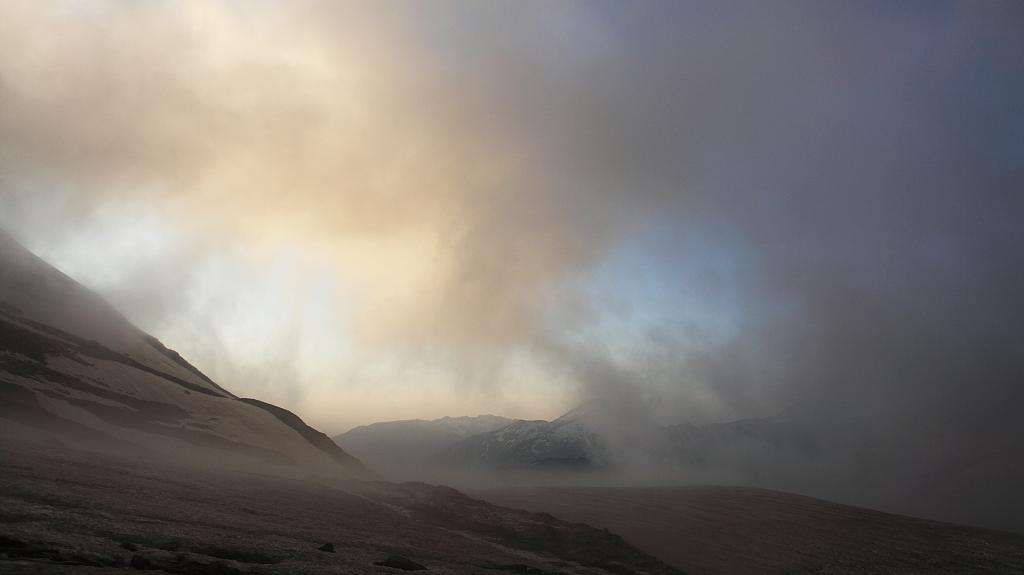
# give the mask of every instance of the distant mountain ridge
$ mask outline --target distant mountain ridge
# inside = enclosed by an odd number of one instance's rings
[[[0,230],[0,432],[25,436],[51,437],[66,442],[175,454],[195,453],[217,459],[227,456],[290,465],[301,465],[359,475],[367,472],[361,463],[288,410],[256,400],[235,397],[158,340],[135,327],[103,299],[25,249],[6,233]]]
[[[497,469],[529,468],[538,470],[545,469],[603,469],[610,463],[606,445],[599,435],[584,422],[575,418],[571,412],[551,422],[540,420],[519,420],[497,430],[472,436],[450,445],[442,455],[442,459],[449,463]]]
[[[334,442],[380,472],[401,477],[406,468],[435,464],[441,452],[463,439],[507,426],[515,420],[492,415],[479,415],[474,417],[444,417],[433,420],[404,420],[381,422],[358,427],[334,437]]]
[[[645,458],[656,452],[661,459],[666,459],[670,444],[668,430],[638,415],[636,409],[625,410],[613,401],[587,401],[554,420],[518,420],[489,416],[485,425],[462,425],[456,432],[456,422],[474,421],[479,418],[444,418],[432,421],[415,420],[384,422],[363,426],[335,437],[335,441],[376,468],[395,471],[405,478],[417,478],[417,472],[430,476],[430,471],[526,472],[573,471],[605,472],[622,469],[632,462],[632,456],[624,452],[628,444],[645,443]]]
[[[432,421],[412,420],[377,423],[359,427],[335,437],[335,442],[394,478],[458,481],[467,472],[487,481],[516,481],[534,472],[594,473],[607,476],[644,475],[664,478],[701,477],[711,481],[731,481],[733,466],[771,466],[773,459],[813,458],[823,449],[821,443],[829,439],[811,434],[807,411],[791,409],[776,416],[701,425],[659,425],[641,405],[599,399],[586,402],[553,420],[518,420],[489,416],[484,421],[477,418],[444,418]],[[750,453],[759,454],[756,460],[750,458]]]

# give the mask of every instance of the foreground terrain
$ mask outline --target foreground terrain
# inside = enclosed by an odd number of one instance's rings
[[[34,445],[3,440],[0,449],[0,573],[113,573],[143,568],[185,574],[243,574],[399,573],[403,569],[423,567],[437,573],[668,574],[679,572],[628,545],[617,535],[583,525],[567,523],[542,514],[504,509],[472,499],[452,489],[421,484],[348,481],[319,477],[283,477],[249,471],[173,466],[138,457],[126,458],[66,449],[58,445]]]
[[[612,530],[640,548],[691,574],[785,573],[1024,573],[1024,536],[1009,533],[929,521],[827,502],[817,499],[761,489],[726,487],[618,488],[555,487],[482,491],[474,494],[496,504],[550,513],[562,519],[583,522]]]

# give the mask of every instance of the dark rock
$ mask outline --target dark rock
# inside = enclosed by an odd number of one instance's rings
[[[524,564],[508,564],[506,565],[480,565],[484,569],[504,571],[513,573],[531,575],[559,575],[563,572],[548,571],[535,567]]]
[[[140,555],[134,555],[130,561],[129,566],[134,569],[141,570],[148,570],[155,569],[151,561],[145,557]]]
[[[318,550],[330,553],[335,553],[335,549],[333,543],[328,542],[318,548]]]
[[[120,544],[120,548],[130,551],[137,551],[138,549],[137,545],[133,543],[129,542],[124,542]]]
[[[217,561],[210,563],[202,563],[194,562],[183,564],[183,569],[175,572],[191,575],[243,575],[244,572],[224,562]]]
[[[374,563],[374,565],[394,568],[408,571],[427,570],[425,566],[415,562],[405,557],[398,555],[391,555],[383,561]]]
[[[37,542],[28,542],[5,536],[0,536],[0,555],[11,558],[41,559],[52,560],[60,560],[62,554],[59,549],[51,548]]]
[[[27,547],[26,543],[22,541],[4,536],[0,536],[0,549],[23,549]]]

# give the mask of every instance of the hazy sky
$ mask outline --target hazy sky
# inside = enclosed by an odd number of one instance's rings
[[[547,419],[594,395],[641,402],[667,422],[768,415],[795,403],[829,402],[907,415],[923,409],[975,430],[1022,396],[1024,257],[1024,4],[1017,2],[594,2],[38,1],[0,0],[0,224],[31,249],[92,288],[230,390],[286,406],[329,433],[376,420],[484,413]]]

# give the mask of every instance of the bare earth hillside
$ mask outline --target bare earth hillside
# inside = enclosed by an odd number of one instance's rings
[[[1024,573],[1024,536],[924,520],[863,509],[802,496],[761,489],[730,487],[616,488],[558,487],[499,490],[474,493],[495,504],[551,513],[557,517],[609,529],[624,536],[626,540],[691,574],[821,573]]]

